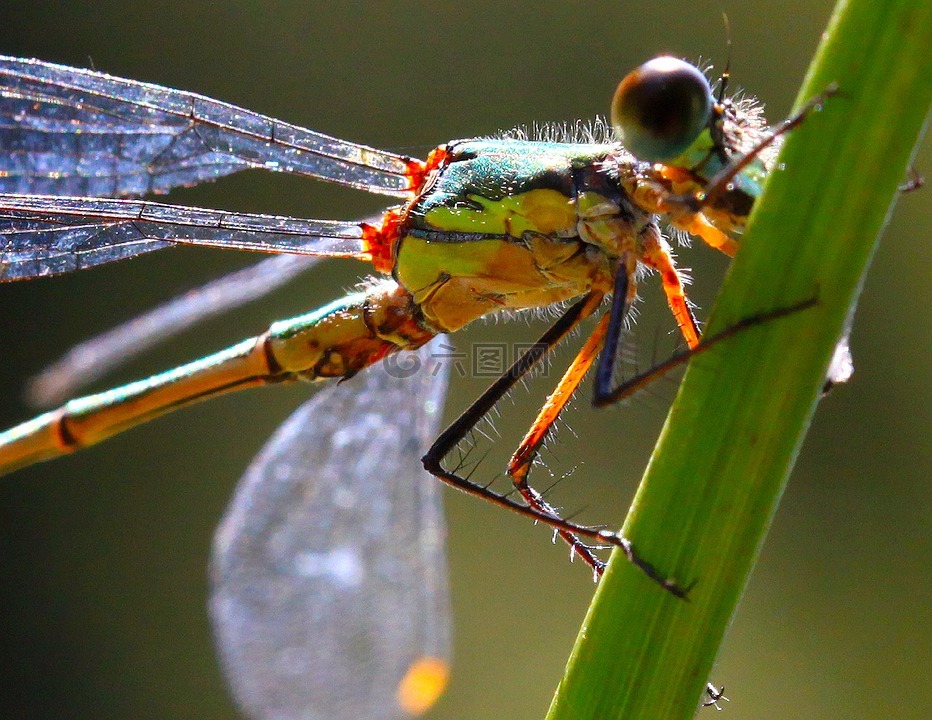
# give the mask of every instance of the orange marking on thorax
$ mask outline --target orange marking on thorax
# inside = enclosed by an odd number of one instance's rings
[[[406,174],[409,180],[409,189],[413,192],[418,192],[420,189],[428,172],[429,159],[428,162],[412,158],[407,161],[407,169]]]
[[[394,268],[396,248],[400,234],[400,226],[402,218],[402,211],[397,208],[392,208],[385,211],[381,223],[377,225],[366,223],[361,223],[365,251],[369,254],[372,263],[376,270],[389,275]]]
[[[405,218],[410,207],[424,191],[447,160],[446,145],[441,145],[430,152],[426,161],[415,159],[408,159],[407,175],[409,180],[409,189],[415,195],[404,207],[386,209],[380,224],[361,223],[365,251],[369,256],[373,265],[379,271],[389,275],[394,270],[397,246],[401,233],[401,225]]]
[[[407,175],[409,180],[409,189],[418,196],[424,189],[425,184],[429,182],[433,173],[446,163],[447,159],[446,145],[442,145],[435,148],[430,152],[426,161],[414,159],[408,159]]]

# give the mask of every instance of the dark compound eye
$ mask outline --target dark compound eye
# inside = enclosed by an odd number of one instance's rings
[[[626,148],[638,158],[651,162],[662,162],[674,159],[690,146],[708,124],[714,101],[708,81],[697,68],[686,62],[672,57],[662,56],[645,63],[627,75],[618,86],[612,102],[611,119],[616,133]]]

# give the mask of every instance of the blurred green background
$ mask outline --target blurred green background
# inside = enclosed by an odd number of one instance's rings
[[[604,114],[615,85],[625,71],[662,51],[724,65],[723,9],[731,20],[733,81],[762,98],[773,122],[786,114],[832,7],[830,1],[532,2],[317,3],[313,2],[6,2],[0,10],[0,52],[85,66],[207,94],[330,134],[421,157],[436,143],[541,121],[564,121]],[[930,195],[928,189],[900,199],[866,284],[854,329],[855,378],[822,403],[758,566],[721,653],[713,680],[728,686],[727,718],[928,718],[932,713],[932,573],[930,569],[930,308],[928,303]],[[276,425],[307,395],[308,388],[280,388],[220,399],[158,421],[77,456],[22,471],[0,482],[0,716],[16,718],[226,718],[236,716],[216,665],[205,608],[207,563],[211,534],[239,475]],[[550,543],[548,531],[446,490],[456,661],[451,687],[429,718],[540,718],[545,711],[593,589],[588,572]],[[75,343],[204,280],[252,260],[233,253],[178,250],[67,277],[0,287],[0,425],[8,426],[32,414],[20,399],[24,380]],[[623,409],[595,413],[582,400],[557,442],[554,474],[570,473],[554,498],[589,519],[619,524],[676,387],[669,385]],[[365,267],[334,262],[266,301],[214,322],[117,374],[118,382],[169,366],[263,329],[269,321],[310,309],[351,287]],[[380,207],[378,199],[297,178],[250,172],[171,196],[177,201],[236,210],[341,218],[359,217]],[[698,245],[679,254],[697,278],[691,295],[706,313],[727,262]],[[477,325],[457,337],[457,344],[534,338],[542,326],[523,322]],[[546,388],[537,382],[496,425],[515,444]],[[664,307],[655,281],[643,284],[642,342],[653,344]],[[482,388],[482,381],[457,380],[446,409],[450,419]],[[919,171],[932,172],[929,142],[916,158]]]

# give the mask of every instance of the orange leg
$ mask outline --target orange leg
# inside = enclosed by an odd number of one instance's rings
[[[478,398],[462,415],[443,431],[422,459],[425,469],[440,480],[458,489],[549,525],[561,534],[598,573],[601,568],[602,562],[593,556],[592,549],[580,542],[572,543],[573,537],[591,538],[595,542],[621,548],[627,559],[667,591],[679,597],[685,597],[685,591],[673,580],[665,577],[647,562],[639,557],[628,540],[616,532],[584,526],[563,518],[541,500],[533,505],[494,491],[489,486],[477,484],[457,474],[458,468],[448,469],[443,466],[443,461],[477,424],[514,385],[524,375],[582,320],[596,310],[602,299],[601,293],[594,291],[567,310],[548,331]],[[593,334],[597,337],[587,342],[588,352],[581,358],[579,369],[566,373],[574,377],[561,382],[563,401],[556,400],[556,407],[562,407],[592,361],[587,356],[595,357],[609,321],[600,322]],[[539,501],[539,493],[532,494]]]
[[[527,478],[540,448],[557,419],[592,365],[601,350],[604,343],[610,315],[605,315],[601,318],[590,336],[540,410],[534,422],[512,456],[506,471],[528,505],[550,515],[558,516],[558,511],[536,490],[528,484]],[[590,546],[582,542],[578,536],[566,530],[557,530],[557,534],[599,575],[603,571],[604,563],[594,555]]]
[[[695,236],[699,237],[708,245],[723,252],[730,257],[734,256],[738,248],[738,242],[734,239],[716,227],[701,213],[690,213],[670,219],[672,223],[677,227]]]
[[[639,261],[659,271],[669,306],[689,347],[694,348],[699,344],[700,336],[696,320],[689,306],[681,276],[677,270],[669,247],[655,228],[641,240]]]

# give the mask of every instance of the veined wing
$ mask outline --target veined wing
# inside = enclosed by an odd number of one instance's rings
[[[424,471],[419,459],[437,432],[449,367],[429,363],[436,341],[415,354],[398,355],[394,366],[376,365],[351,380],[323,390],[294,413],[265,446],[241,480],[214,540],[210,613],[226,676],[241,707],[252,720],[293,720],[316,717],[334,720],[396,720],[426,709],[444,687],[450,647],[443,522],[438,483]]]
[[[27,400],[33,407],[48,408],[62,404],[84,387],[160,342],[184,331],[202,320],[230,310],[269,294],[311,268],[323,258],[303,255],[282,254],[271,256],[249,266],[220,277],[168,300],[141,315],[77,345],[30,380],[25,391]]]
[[[316,265],[323,258],[304,255],[282,254],[272,256],[236,271],[229,273],[167,300],[146,312],[73,347],[58,360],[48,366],[27,382],[26,399],[32,407],[49,408],[62,404],[84,387],[158,343],[182,332],[202,321],[268,295]],[[378,224],[379,217],[369,217],[359,222]]]
[[[47,62],[0,56],[0,192],[119,197],[154,193],[218,178],[250,167],[301,174],[377,193],[401,197],[409,195],[408,158],[324,135],[200,95]]]
[[[62,273],[123,259],[178,244],[209,246],[273,253],[287,253],[369,259],[363,248],[361,224],[354,222],[298,219],[284,216],[235,213],[135,200],[0,194],[0,282]]]

